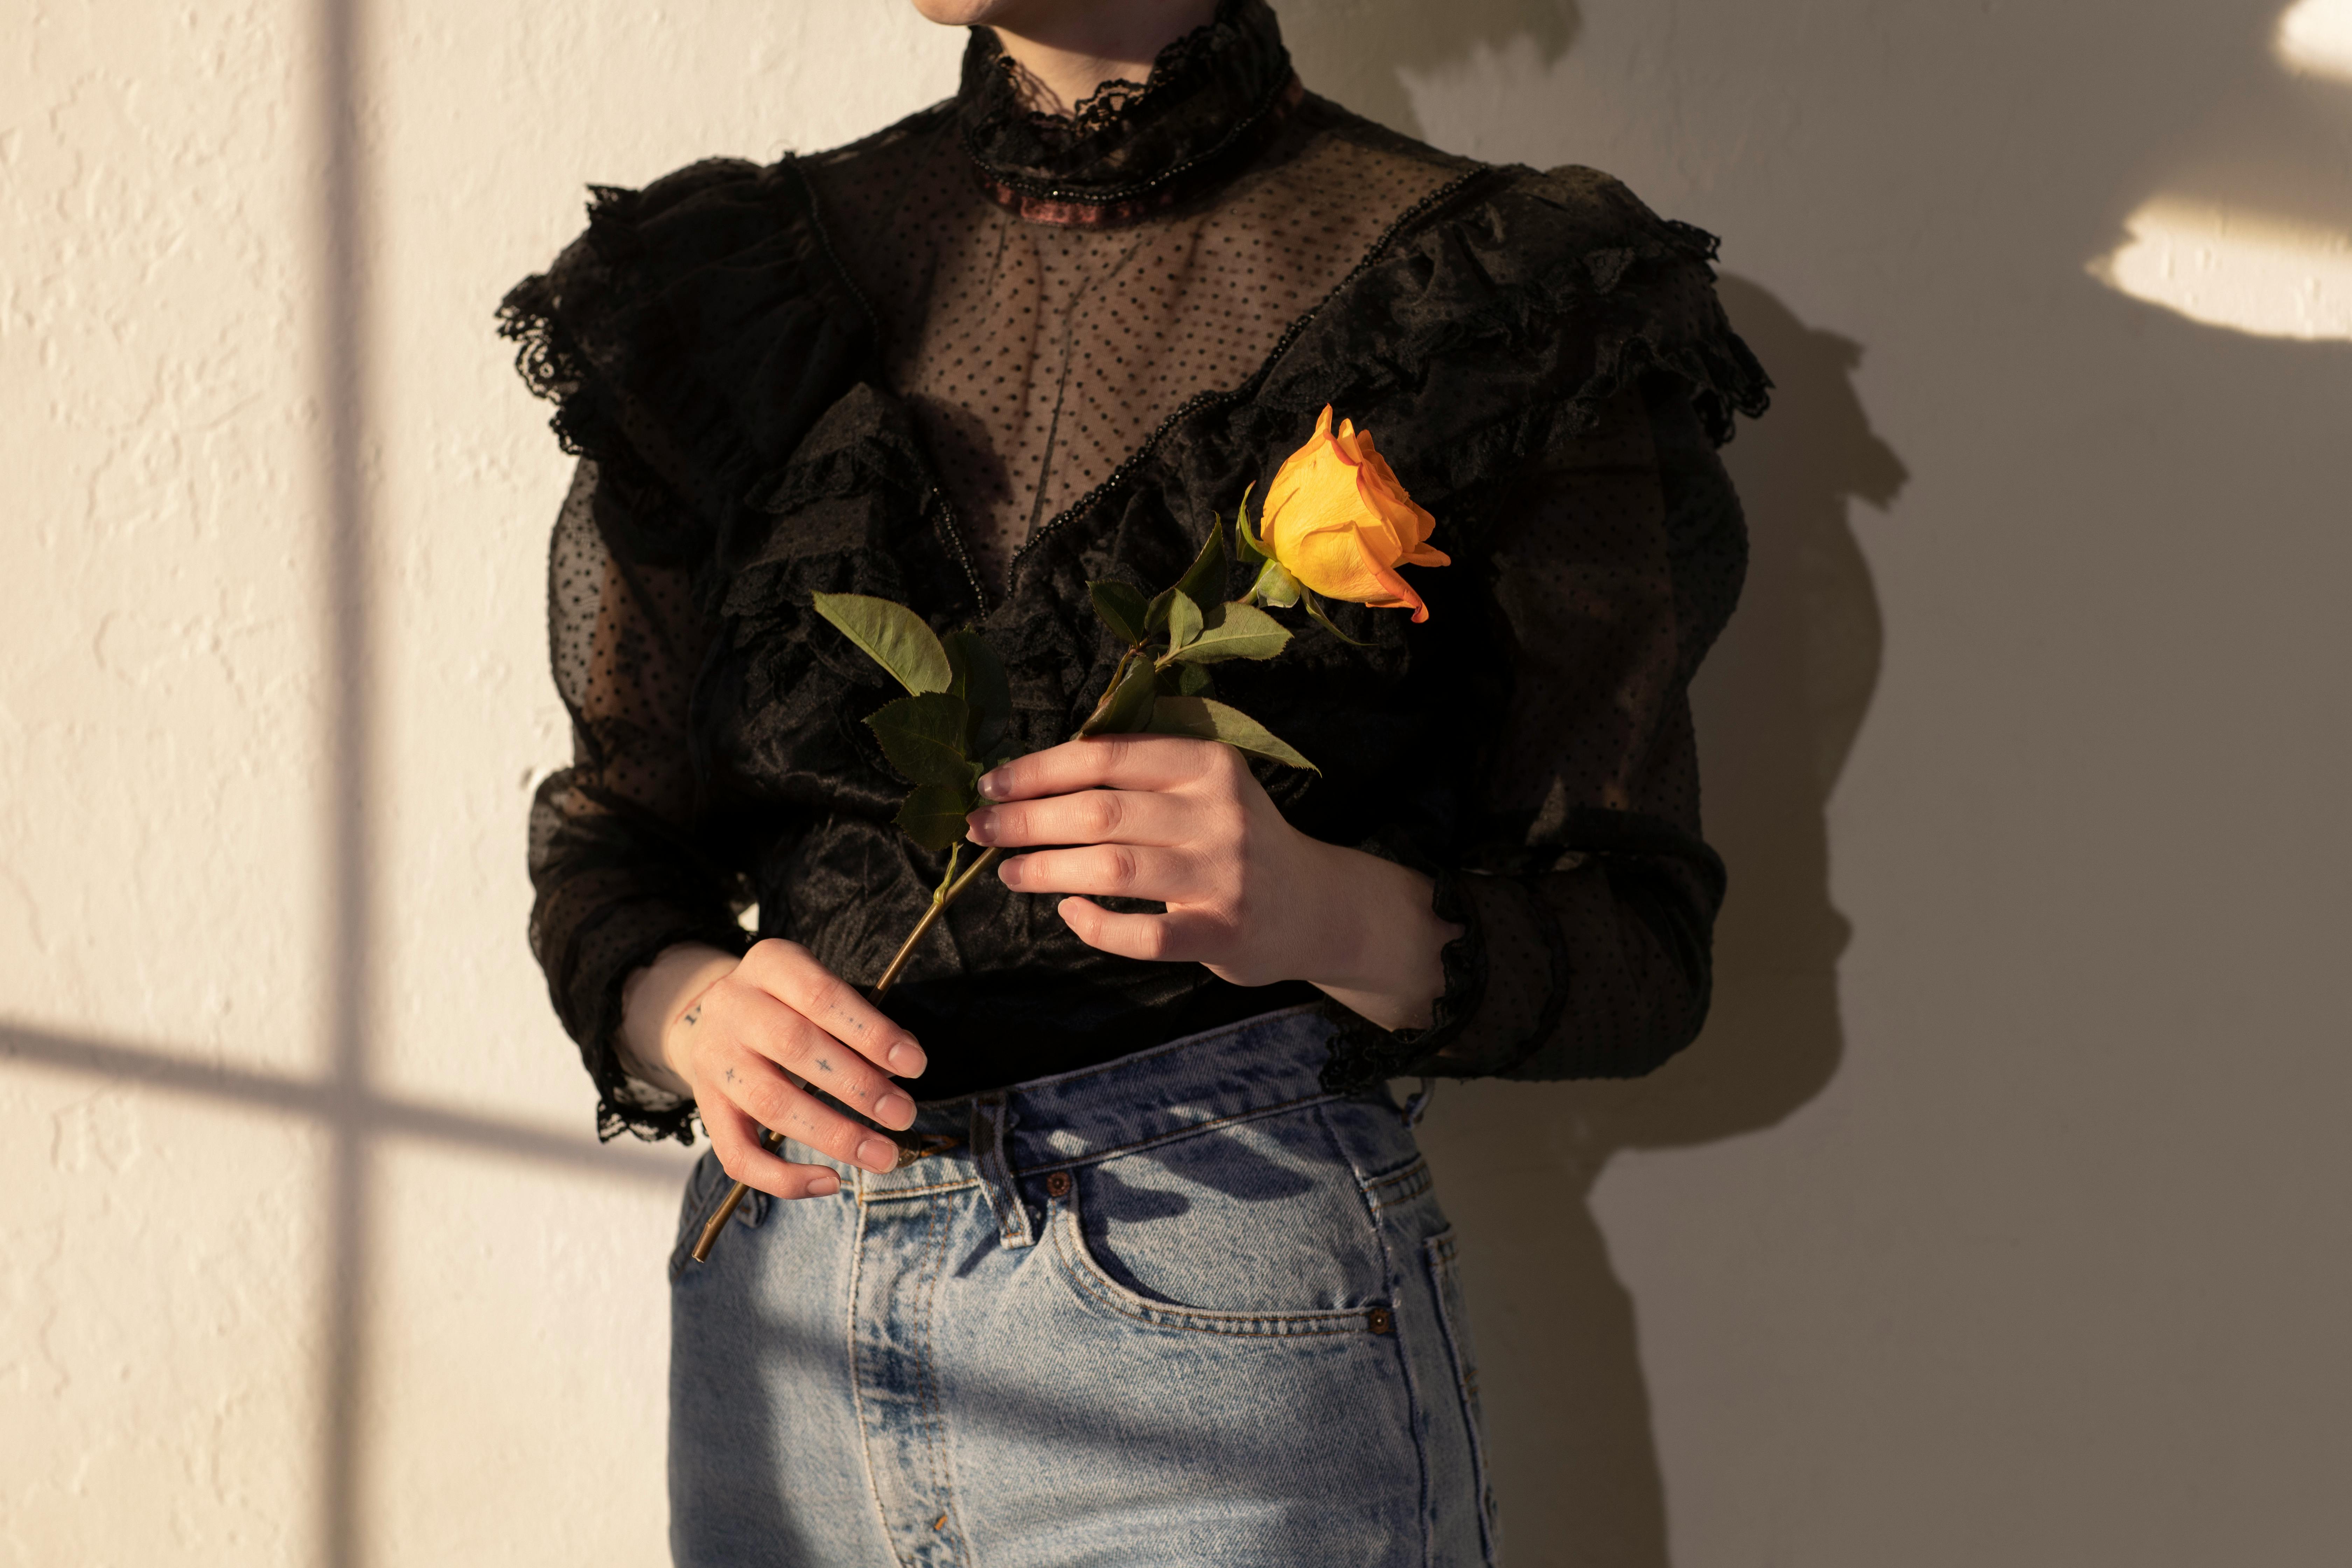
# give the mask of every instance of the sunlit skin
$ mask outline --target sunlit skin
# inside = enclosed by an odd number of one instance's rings
[[[996,873],[1017,892],[1059,897],[1059,915],[1087,945],[1131,958],[1199,964],[1239,985],[1304,980],[1383,1028],[1425,1026],[1444,983],[1439,950],[1461,931],[1433,913],[1430,879],[1382,858],[1311,838],[1289,825],[1234,751],[1214,742],[1170,736],[1077,740],[1010,762],[981,781],[987,805],[970,818],[972,842],[1012,850]],[[702,944],[676,945],[630,978],[624,992],[623,1042],[644,1077],[694,1099],[716,1154],[730,1176],[780,1198],[831,1195],[840,1185],[830,1168],[785,1161],[760,1147],[759,1128],[774,1128],[844,1163],[882,1173],[894,1167],[897,1146],[803,1091],[805,1081],[895,1131],[911,1125],[915,1103],[897,1080],[919,1077],[927,1062],[920,1044],[794,943],[769,939],[740,959]],[[913,0],[922,16],[947,26],[987,25],[1064,111],[1109,79],[1144,79],[1158,48],[1211,16],[1215,0]],[[1094,900],[1113,896],[1164,902],[1165,914],[1113,913]]]

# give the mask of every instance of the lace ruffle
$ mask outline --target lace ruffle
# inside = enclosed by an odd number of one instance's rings
[[[986,27],[972,28],[958,103],[963,146],[990,184],[1010,197],[1067,209],[1118,209],[1129,216],[1191,193],[1248,158],[1291,100],[1292,68],[1272,13],[1262,0],[1223,0],[1213,21],[1171,42],[1157,55],[1147,82],[1107,81],[1066,117],[1036,112],[1016,66]],[[1066,214],[1052,221],[1087,221]]]
[[[1467,481],[1540,449],[1539,428],[1556,423],[1573,432],[1590,428],[1600,407],[1643,375],[1662,372],[1681,381],[1710,437],[1718,446],[1732,438],[1734,412],[1759,417],[1769,406],[1770,380],[1727,319],[1714,293],[1715,237],[1689,225],[1659,218],[1617,180],[1585,167],[1497,170],[1475,181],[1442,213],[1397,240],[1391,252],[1328,309],[1270,370],[1258,401],[1287,410],[1312,409],[1339,398],[1364,402],[1419,387],[1418,405],[1433,416],[1410,434],[1441,468]],[[1430,396],[1431,385],[1460,384],[1465,397]]]
[[[767,168],[715,159],[677,171],[641,191],[594,186],[587,230],[545,273],[524,279],[499,306],[500,333],[518,343],[518,368],[533,391],[557,405],[551,422],[566,451],[593,458],[623,501],[630,534],[610,541],[619,555],[648,564],[711,567],[733,559],[741,532],[761,516],[759,500],[806,431],[872,363],[871,319],[824,251],[810,197],[791,159]]]

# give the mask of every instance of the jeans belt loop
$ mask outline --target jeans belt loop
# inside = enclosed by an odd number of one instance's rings
[[[1399,1111],[1407,1129],[1416,1128],[1425,1114],[1436,1086],[1436,1079],[1422,1076],[1418,1091],[1411,1095]]]
[[[1028,1210],[1019,1195],[1006,1153],[1007,1133],[1018,1116],[1011,1110],[1002,1090],[978,1096],[971,1112],[971,1149],[982,1192],[997,1224],[1000,1239],[1007,1248],[1026,1248],[1035,1242]]]

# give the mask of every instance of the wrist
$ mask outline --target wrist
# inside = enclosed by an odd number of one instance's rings
[[[1427,1026],[1445,984],[1441,951],[1463,933],[1463,927],[1439,917],[1433,907],[1434,883],[1427,875],[1366,852],[1310,840],[1325,862],[1317,879],[1325,895],[1315,926],[1325,937],[1304,979],[1378,1026],[1388,1030]]]
[[[632,1074],[673,1094],[692,1095],[687,1065],[677,1053],[678,1019],[712,984],[732,972],[740,960],[726,951],[701,943],[685,942],[666,949],[650,963],[630,973],[622,989],[623,1019],[618,1043]]]

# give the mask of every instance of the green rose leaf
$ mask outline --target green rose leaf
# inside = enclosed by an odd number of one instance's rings
[[[1291,766],[1320,773],[1310,761],[1249,716],[1223,703],[1199,697],[1159,697],[1154,703],[1150,724],[1151,732],[1219,741],[1245,752],[1264,756]]]
[[[922,619],[907,607],[891,601],[867,595],[816,594],[814,608],[913,694],[945,693],[952,678],[949,659],[940,640]]]
[[[1268,659],[1279,654],[1293,635],[1267,614],[1247,604],[1235,602],[1218,606],[1214,621],[1203,629],[1196,640],[1171,651],[1168,659],[1183,662],[1208,663],[1234,658]]]
[[[896,817],[897,826],[920,847],[936,852],[949,849],[965,837],[968,813],[977,807],[977,798],[969,788],[928,784],[916,789],[907,797]]]
[[[1088,584],[1089,595],[1097,614],[1122,642],[1131,646],[1146,639],[1150,607],[1141,591],[1125,583],[1112,581]]]
[[[1250,495],[1255,482],[1246,489],[1235,519],[1235,555],[1244,571],[1254,571],[1271,558],[1255,533],[1249,514]]]
[[[892,765],[914,784],[969,788],[978,773],[963,748],[970,711],[964,700],[941,691],[904,698],[885,706],[866,720]]]
[[[1176,585],[1178,592],[1201,605],[1217,603],[1223,598],[1227,560],[1222,523],[1213,516],[1212,525],[1202,549],[1192,565]]]
[[[974,631],[958,630],[941,639],[951,668],[950,694],[963,699],[970,711],[961,750],[974,759],[991,756],[1001,747],[1012,713],[1009,682],[1003,662],[992,646]]]
[[[1180,593],[1192,599],[1196,606],[1212,605],[1221,600],[1225,574],[1225,556],[1222,524],[1213,517],[1211,531],[1197,558],[1178,584],[1156,595],[1149,604],[1145,619],[1146,632],[1157,632],[1169,625],[1174,599]]]
[[[1132,664],[1099,720],[1082,727],[1082,734],[1114,734],[1137,732],[1145,729],[1150,721],[1157,679],[1154,667],[1149,660],[1138,659]]]
[[[1351,647],[1365,647],[1370,645],[1351,637],[1340,630],[1329,618],[1320,599],[1311,592],[1302,592],[1301,596],[1309,616],[1334,637]]]
[[[1210,672],[1205,667],[1197,664],[1178,663],[1165,666],[1159,670],[1156,689],[1160,696],[1189,696],[1210,697],[1214,696],[1214,683]]]
[[[1171,651],[1181,649],[1195,641],[1204,630],[1204,618],[1199,605],[1188,595],[1180,589],[1171,591],[1173,595],[1168,612],[1168,628]]]

